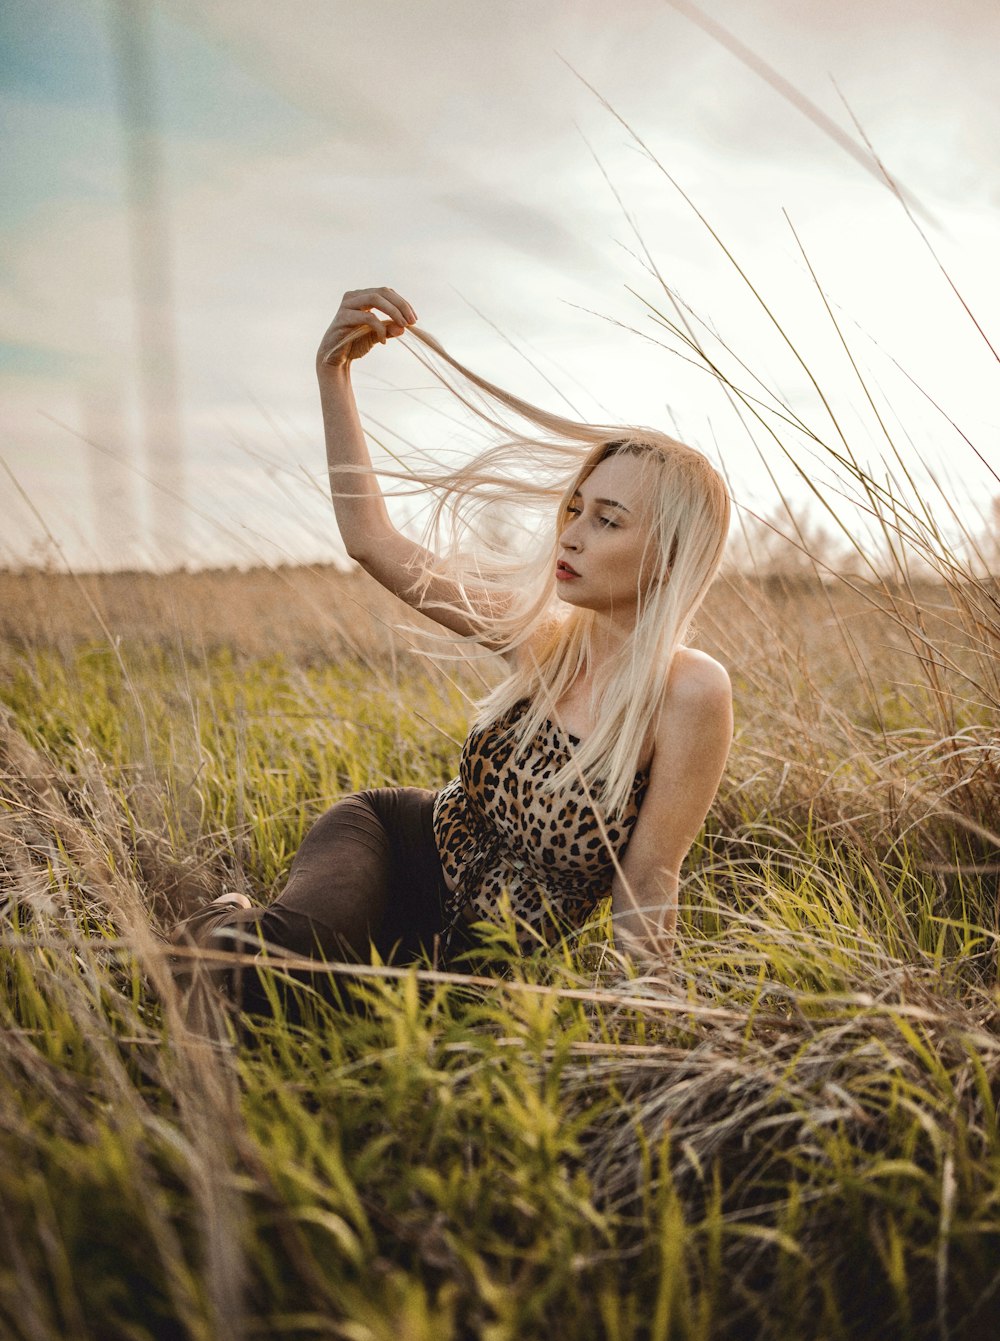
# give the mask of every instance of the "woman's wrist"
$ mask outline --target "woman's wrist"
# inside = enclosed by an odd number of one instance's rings
[[[321,384],[341,385],[350,385],[350,360],[334,363],[325,362],[319,355],[316,361],[316,373]]]

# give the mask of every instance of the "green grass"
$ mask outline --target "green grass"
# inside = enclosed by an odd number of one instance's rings
[[[915,708],[884,729],[835,712],[837,684],[858,686],[823,654],[825,731],[797,733],[792,700],[774,704],[774,663],[744,658],[740,733],[718,806],[688,865],[677,957],[668,979],[639,975],[611,951],[604,919],[549,957],[519,960],[503,931],[490,952],[508,963],[502,978],[372,969],[339,977],[342,1007],[303,994],[296,1017],[228,1025],[228,1041],[209,1043],[184,1028],[162,938],[174,918],[225,887],[273,898],[308,822],[345,790],[384,782],[438,786],[453,770],[466,715],[460,683],[419,663],[264,653],[146,636],[109,647],[86,640],[7,647],[0,836],[6,903],[0,938],[0,1334],[13,1338],[336,1337],[351,1338],[784,1338],[985,1337],[1000,1320],[1000,1146],[995,874],[988,842],[965,822],[992,823],[975,790],[983,758],[979,708],[930,750]],[[916,824],[902,782],[953,807]],[[965,781],[941,770],[979,748]],[[798,662],[799,694],[815,693],[817,672]],[[892,680],[885,678],[884,719],[901,710]],[[891,739],[892,768],[874,742]]]

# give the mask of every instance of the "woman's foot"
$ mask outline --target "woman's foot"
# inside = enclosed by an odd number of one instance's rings
[[[192,1031],[207,1037],[221,1038],[221,1014],[225,1009],[223,1000],[230,997],[230,971],[221,963],[204,964],[195,953],[175,960],[173,966],[174,980],[181,993],[181,1007],[188,1026]],[[176,946],[193,951],[220,950],[231,929],[224,911],[250,910],[253,906],[249,898],[241,893],[230,891],[218,896],[174,928],[169,940]]]
[[[231,904],[244,909],[250,909],[252,906],[250,899],[245,895],[237,892],[226,892],[211,901],[211,906]]]

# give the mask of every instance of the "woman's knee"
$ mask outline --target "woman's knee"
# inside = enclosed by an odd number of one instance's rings
[[[298,938],[304,935],[326,955],[342,958],[347,954],[367,957],[369,942],[377,937],[385,914],[391,867],[390,843],[381,821],[363,795],[350,795],[326,811],[313,825],[294,859],[286,886],[270,908],[263,929],[268,940],[280,944],[291,935]]]

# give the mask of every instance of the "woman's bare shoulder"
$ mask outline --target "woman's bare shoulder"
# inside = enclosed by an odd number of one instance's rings
[[[691,647],[681,646],[676,650],[667,679],[667,691],[697,698],[731,697],[731,682],[727,671],[721,663],[704,651]]]
[[[730,678],[724,666],[710,655],[698,649],[681,646],[675,653],[665,686],[662,709],[656,734],[659,741],[673,736],[681,722],[689,729],[699,731],[715,727],[731,732],[732,692]]]

